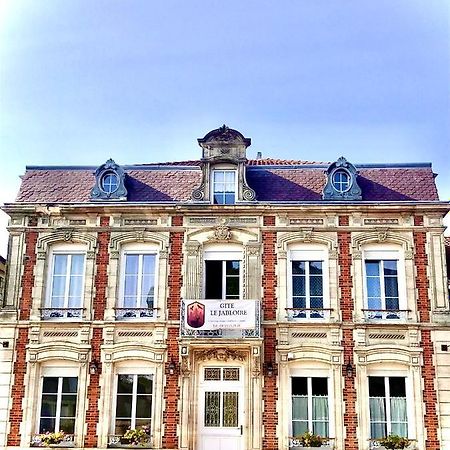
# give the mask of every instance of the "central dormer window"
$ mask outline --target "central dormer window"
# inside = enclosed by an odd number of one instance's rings
[[[212,192],[213,200],[214,204],[234,204],[236,199],[236,170],[213,170],[212,188]]]

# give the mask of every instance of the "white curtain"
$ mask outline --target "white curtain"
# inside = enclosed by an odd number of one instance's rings
[[[370,411],[371,437],[375,439],[378,438],[386,437],[386,416],[385,401],[385,397],[370,397],[369,401]]]
[[[329,435],[329,419],[328,400],[328,396],[312,396],[313,418],[313,432],[321,436],[328,437]]]
[[[391,430],[392,434],[396,434],[402,436],[407,436],[407,406],[405,397],[393,397],[390,399],[391,413]]]

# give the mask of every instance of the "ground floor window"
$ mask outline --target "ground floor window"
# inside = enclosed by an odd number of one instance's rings
[[[375,439],[385,437],[390,434],[394,434],[407,437],[408,432],[407,409],[405,377],[369,377],[369,394],[370,418],[371,438]]]
[[[67,434],[74,434],[77,402],[78,377],[43,377],[41,404],[39,427],[39,433],[64,431]]]
[[[129,374],[119,374],[117,381],[116,412],[115,417],[115,435],[124,435],[129,428],[135,428],[145,426],[151,429],[152,406],[153,384],[153,375]]]
[[[302,434],[307,431],[310,431],[321,436],[329,437],[329,411],[328,388],[328,379],[320,377],[291,377],[292,409],[292,432],[294,437]]]

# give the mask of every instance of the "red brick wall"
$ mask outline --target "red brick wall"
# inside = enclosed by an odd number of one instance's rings
[[[436,393],[436,373],[434,363],[434,349],[430,330],[421,330],[421,346],[423,349],[423,360],[422,373],[424,389],[423,392],[423,399],[425,406],[425,410],[426,446],[426,450],[439,450],[440,448],[438,433],[437,398]],[[414,260],[416,272],[417,305],[419,313],[420,321],[425,323],[430,321],[431,303],[428,295],[429,283],[427,273],[428,260],[426,252],[426,233],[423,231],[414,231],[414,239],[415,251]],[[423,216],[414,216],[414,226],[423,226]]]
[[[344,403],[345,450],[358,450],[358,444],[356,430],[357,421],[356,406],[356,399],[355,376],[353,328],[343,328],[343,336],[342,345],[344,349],[343,359],[342,374],[344,381],[343,395]],[[352,261],[350,252],[351,238],[351,233],[342,231],[338,233],[339,258],[338,256],[339,274],[340,307],[343,322],[351,323],[353,319],[354,302],[352,296],[352,291],[353,283],[351,270]],[[349,220],[348,216],[339,216],[339,226],[349,226]],[[353,368],[353,372],[352,376],[347,376],[346,366],[350,363]]]
[[[108,271],[109,257],[108,248],[110,240],[110,231],[100,231],[98,234],[98,250],[96,258],[95,292],[95,300],[93,305],[94,311],[94,320],[103,320],[106,306],[106,292],[108,281]],[[109,227],[109,217],[100,217],[100,227]]]
[[[17,337],[15,352],[16,356],[13,369],[14,375],[14,382],[11,395],[12,403],[9,420],[10,422],[10,429],[7,440],[7,446],[19,446],[21,437],[20,432],[20,427],[23,417],[22,401],[24,397],[25,388],[24,381],[27,366],[26,359],[26,348],[28,344],[28,329],[20,328],[18,331],[18,339]]]
[[[98,364],[98,370],[96,374],[89,374],[89,384],[87,390],[87,399],[88,403],[86,415],[86,421],[87,427],[84,445],[87,448],[97,447],[98,443],[97,428],[99,417],[98,401],[100,396],[100,390],[99,381],[102,370],[102,364],[100,363],[101,355],[101,347],[103,343],[102,336],[103,332],[102,328],[95,328],[92,330],[91,351],[91,361],[96,361]]]
[[[164,390],[165,409],[163,413],[164,428],[163,437],[163,447],[169,449],[178,449],[178,444],[177,427],[180,420],[180,416],[178,408],[178,403],[180,398],[179,377],[179,350],[178,348],[179,326],[168,329],[167,352],[167,361],[165,367],[166,380]],[[168,282],[169,289],[168,302],[168,312],[169,320],[179,320],[180,316],[181,293],[181,289],[183,281],[182,273],[183,253],[182,249],[184,237],[184,232],[174,231],[170,233],[169,271]],[[172,216],[172,226],[183,226],[183,220],[182,216]],[[173,375],[169,374],[168,365],[172,362],[176,364],[176,369]]]
[[[277,434],[278,414],[276,408],[276,404],[278,397],[276,351],[277,342],[276,337],[276,329],[273,327],[265,326],[263,330],[264,342],[264,368],[268,362],[273,365],[274,371],[273,376],[269,377],[264,370],[263,406],[264,404],[263,420],[264,433],[263,437],[263,446],[264,450],[278,449],[278,438]],[[262,261],[263,265],[263,277],[262,281],[263,291],[263,299],[262,304],[264,320],[276,320],[277,301],[276,294],[277,279],[275,270],[276,264],[276,232],[272,231],[262,231],[263,249]],[[264,226],[275,226],[275,216],[265,216],[263,220]]]
[[[20,320],[29,320],[32,302],[32,291],[34,284],[35,277],[34,276],[34,269],[36,262],[36,246],[38,235],[37,231],[27,231],[25,235],[25,251],[23,269],[23,273],[21,283],[20,315]]]

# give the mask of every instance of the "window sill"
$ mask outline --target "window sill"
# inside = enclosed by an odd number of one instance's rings
[[[75,443],[73,442],[69,442],[65,441],[67,442],[61,442],[61,443],[45,445],[43,444],[31,444],[31,447],[52,448],[73,448],[75,447]]]
[[[151,444],[147,443],[143,444],[133,444],[115,443],[111,443],[106,447],[111,448],[132,448],[147,449],[151,449],[153,448]]]

